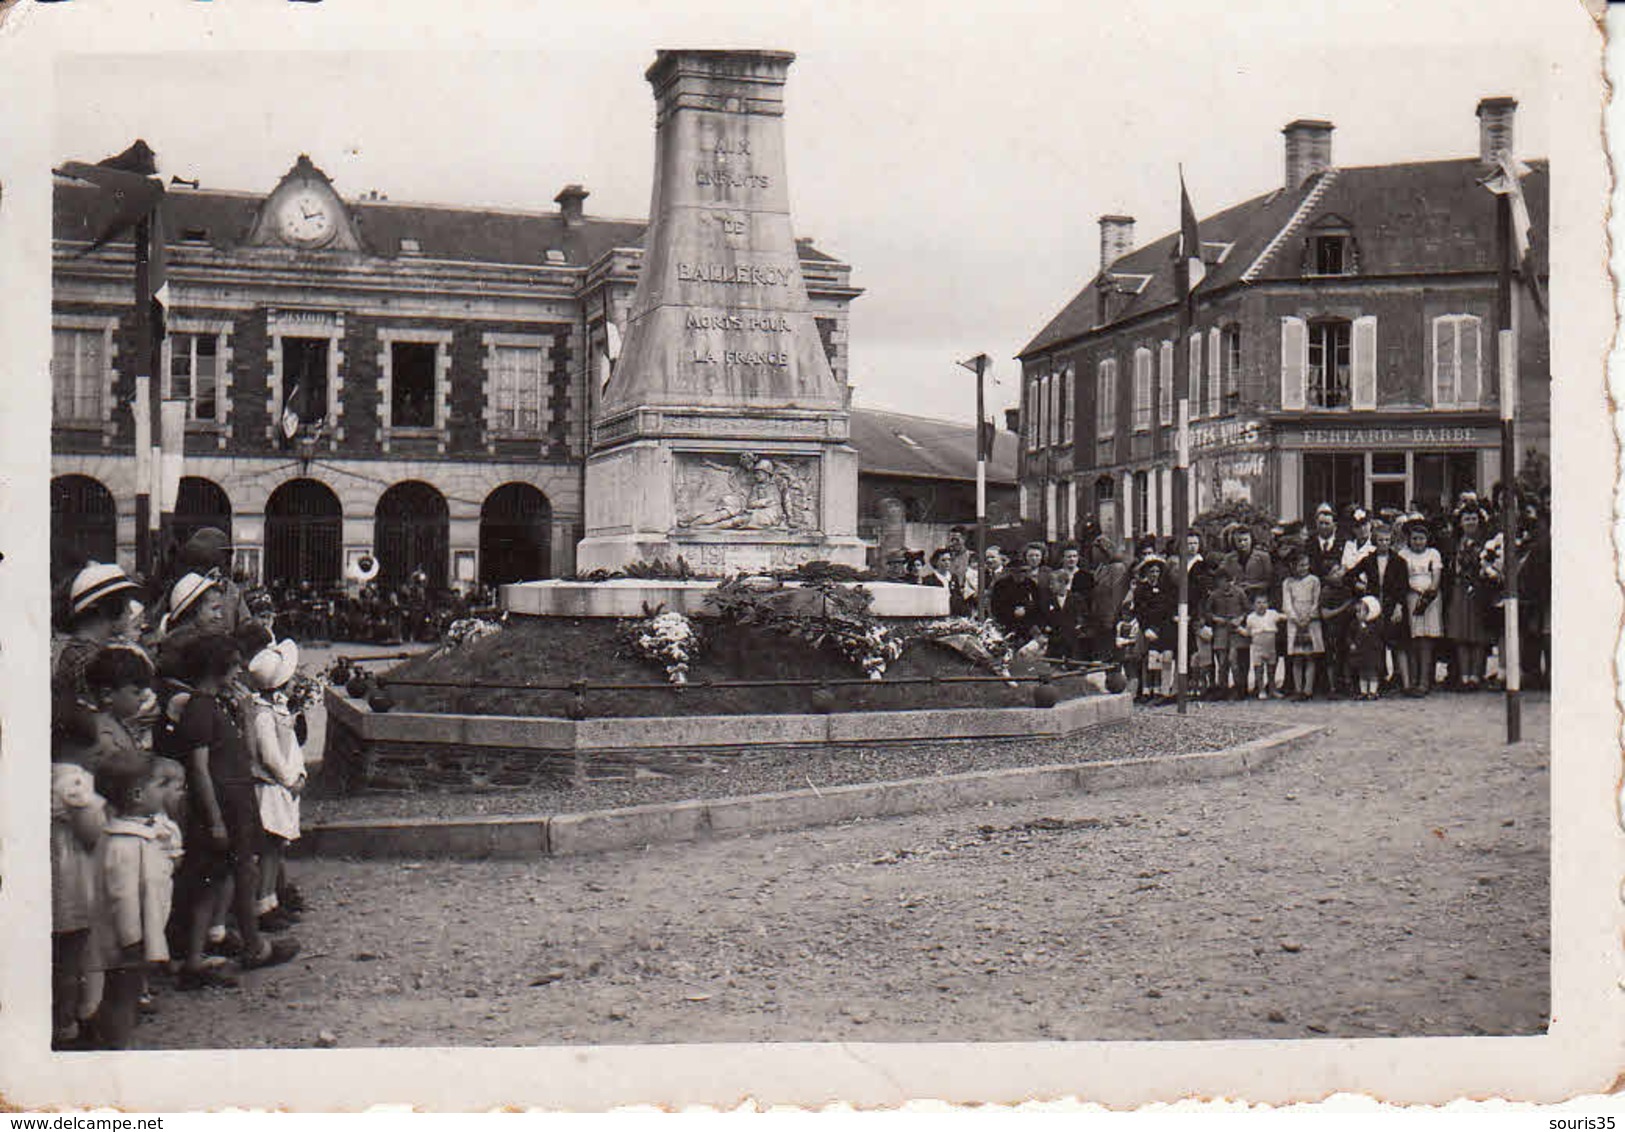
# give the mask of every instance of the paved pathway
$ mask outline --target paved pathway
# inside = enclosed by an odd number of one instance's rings
[[[1547,703],[1531,697],[1523,745],[1502,746],[1499,697],[1441,695],[1382,704],[1199,704],[1192,710],[1326,724],[1325,740],[1253,776],[595,856],[516,862],[304,862],[296,867],[312,906],[299,930],[308,953],[291,967],[252,974],[239,991],[162,995],[163,1014],[140,1029],[141,1043],[161,1047],[311,1045],[325,1029],[343,1045],[517,1044],[783,1040],[1191,1039],[1539,1032],[1548,1011]]]

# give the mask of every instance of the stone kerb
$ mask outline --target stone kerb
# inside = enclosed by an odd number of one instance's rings
[[[969,806],[1020,802],[1034,799],[1225,777],[1260,770],[1320,732],[1315,725],[1298,725],[1223,750],[1086,763],[1055,764],[763,794],[651,804],[590,812],[445,819],[377,819],[330,823],[310,828],[300,843],[301,852],[322,856],[399,857],[510,857],[581,854],[724,836],[795,829],[863,819],[878,819]]]
[[[373,786],[416,789],[518,785],[634,774],[641,767],[668,767],[686,752],[733,752],[764,749],[855,745],[880,746],[962,739],[1062,738],[1094,726],[1129,719],[1132,699],[1125,693],[1080,696],[1048,708],[1004,708],[717,716],[634,717],[575,720],[552,718],[373,711],[367,704],[330,689],[327,693],[330,763],[327,773],[350,788]]]

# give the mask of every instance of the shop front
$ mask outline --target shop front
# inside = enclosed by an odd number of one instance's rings
[[[1341,508],[1356,502],[1372,510],[1441,509],[1456,499],[1462,491],[1472,489],[1487,494],[1498,476],[1500,434],[1496,420],[1486,413],[1449,420],[1408,418],[1371,423],[1276,421],[1276,442],[1280,492],[1279,513],[1284,519],[1303,518],[1323,501]]]
[[[1259,419],[1239,418],[1195,423],[1191,428],[1191,469],[1193,489],[1193,518],[1225,504],[1243,502],[1268,508],[1273,498],[1273,479],[1269,457],[1271,434],[1268,423]]]

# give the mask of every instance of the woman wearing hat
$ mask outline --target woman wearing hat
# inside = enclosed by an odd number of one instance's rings
[[[125,619],[137,589],[136,584],[116,565],[91,562],[76,573],[68,586],[65,615],[68,634],[53,664],[52,679],[53,701],[70,703],[87,693],[84,677],[86,669],[99,650],[111,641]]]
[[[226,612],[216,579],[195,572],[184,574],[171,588],[168,597],[168,611],[161,620],[157,632],[157,665],[160,676],[174,678],[181,676],[183,654],[191,642],[205,635],[226,632]]]
[[[1489,602],[1493,597],[1493,586],[1486,576],[1485,553],[1488,531],[1487,517],[1481,509],[1474,507],[1460,511],[1457,518],[1458,532],[1447,577],[1447,595],[1444,602],[1444,634],[1453,642],[1455,657],[1454,675],[1461,690],[1478,690],[1483,677],[1487,650],[1493,639],[1489,619]]]
[[[1161,555],[1149,554],[1141,561],[1133,591],[1133,604],[1141,629],[1149,668],[1154,666],[1160,675],[1159,695],[1164,701],[1175,694],[1174,651],[1177,647],[1175,616],[1177,599],[1174,587],[1168,580],[1166,574],[1167,561]]]

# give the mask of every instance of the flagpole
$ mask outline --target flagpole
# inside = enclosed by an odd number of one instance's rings
[[[161,433],[161,402],[152,380],[154,343],[152,330],[149,250],[151,234],[150,214],[136,221],[133,233],[135,262],[134,285],[136,352],[136,406],[145,405],[149,420],[148,453],[137,457],[137,468],[148,467],[148,475],[138,478],[135,506],[137,570],[153,585],[157,582],[157,547],[151,491],[155,476],[150,467],[151,449],[156,446]],[[141,440],[137,429],[137,444]]]
[[[984,352],[975,358],[976,387],[977,488],[976,493],[977,528],[976,534],[977,574],[979,581],[977,592],[977,612],[979,618],[985,619],[988,611],[987,593],[992,579],[986,577],[987,567],[985,555],[987,540],[986,497],[986,468],[987,458],[986,445],[984,376],[989,359]]]
[[[1188,275],[1189,259],[1182,257],[1174,268],[1188,280],[1177,306],[1177,341],[1174,352],[1174,396],[1176,404],[1175,471],[1173,484],[1174,534],[1179,560],[1177,583],[1177,662],[1175,686],[1177,713],[1187,714],[1190,616],[1189,603],[1189,572],[1191,565],[1187,543],[1189,483],[1189,338],[1191,322]]]
[[[1521,666],[1519,630],[1519,567],[1517,551],[1518,503],[1515,481],[1517,378],[1517,333],[1515,327],[1511,259],[1513,214],[1511,194],[1498,194],[1496,242],[1498,256],[1497,311],[1498,371],[1500,386],[1502,514],[1503,608],[1503,632],[1501,659],[1506,700],[1506,742],[1511,745],[1521,739]]]

